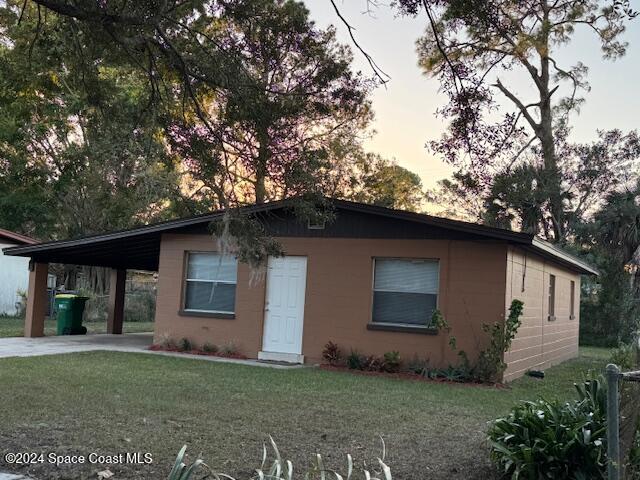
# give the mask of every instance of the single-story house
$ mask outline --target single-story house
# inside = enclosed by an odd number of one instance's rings
[[[27,291],[29,276],[29,270],[28,268],[29,260],[24,258],[4,255],[1,249],[17,246],[29,245],[37,243],[34,239],[28,237],[5,229],[0,229],[0,315],[7,315],[12,316],[18,313],[16,305],[20,300],[19,292],[23,291]]]
[[[433,310],[440,309],[459,345],[472,359],[488,342],[481,325],[503,321],[513,298],[524,301],[523,323],[506,358],[506,381],[518,377],[529,369],[547,367],[578,355],[580,276],[598,274],[590,265],[529,234],[415,213],[332,199],[336,219],[323,225],[301,223],[295,216],[289,200],[242,208],[261,223],[267,233],[279,240],[286,256],[269,259],[266,274],[258,277],[232,255],[219,252],[209,224],[222,218],[224,211],[89,237],[10,248],[4,253],[32,258],[26,335],[42,335],[42,301],[47,268],[49,262],[101,266],[113,269],[108,332],[121,333],[126,269],[158,272],[155,338],[188,338],[197,344],[234,342],[247,357],[294,362],[320,362],[326,342],[335,341],[345,352],[353,348],[366,355],[398,350],[403,358],[428,357],[434,366],[457,362],[456,354],[448,347],[448,335],[430,326]]]

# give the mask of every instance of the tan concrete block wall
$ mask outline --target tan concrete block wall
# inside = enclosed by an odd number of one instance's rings
[[[439,306],[451,326],[459,348],[464,349],[472,359],[485,344],[481,324],[504,320],[507,245],[500,244],[439,240],[393,240],[317,238],[280,238],[287,255],[307,255],[307,279],[302,352],[308,362],[320,362],[323,347],[329,339],[339,344],[346,351],[353,347],[362,353],[379,355],[397,349],[407,361],[415,355],[430,359],[433,365],[444,365],[458,361],[448,345],[448,336],[442,333],[436,336],[399,332],[370,331],[366,328],[371,319],[372,301],[373,257],[435,258],[440,260],[440,279]],[[247,265],[239,264],[236,300],[236,318],[232,320],[179,316],[184,269],[185,251],[216,251],[215,240],[205,235],[164,234],[161,246],[155,333],[156,341],[164,334],[177,338],[188,337],[200,344],[209,341],[219,345],[230,340],[236,342],[247,356],[255,357],[261,348],[264,316],[265,280],[249,285],[250,273]]]
[[[524,301],[524,309],[521,326],[509,352],[505,353],[505,361],[508,365],[504,380],[509,381],[521,376],[529,369],[544,369],[578,355],[580,288],[580,275],[553,264],[532,253],[525,252],[510,246],[507,259],[507,276],[506,309],[514,298]],[[550,273],[556,276],[555,313],[555,320],[550,321],[548,317],[549,313],[548,294]],[[570,283],[573,279],[575,283],[575,318],[570,320]]]

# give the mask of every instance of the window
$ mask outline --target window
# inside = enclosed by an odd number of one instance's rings
[[[548,310],[549,314],[549,320],[555,320],[555,295],[556,279],[555,275],[549,275],[549,296],[548,300],[549,304]]]
[[[184,308],[189,311],[233,314],[235,310],[235,299],[237,275],[237,261],[234,256],[211,253],[188,253]]]
[[[570,285],[570,319],[575,319],[575,282],[571,280]]]
[[[417,326],[426,326],[430,323],[433,312],[437,307],[437,301],[439,277],[439,266],[438,261],[413,259],[376,259],[374,265],[373,322],[387,324],[405,324]]]

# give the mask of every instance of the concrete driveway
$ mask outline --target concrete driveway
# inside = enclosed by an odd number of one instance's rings
[[[143,353],[157,355],[224,363],[231,363],[279,369],[304,368],[304,365],[292,364],[283,364],[261,361],[198,355],[184,353],[148,350],[153,341],[153,333],[131,333],[118,335],[108,334],[100,334],[65,336],[54,336],[35,338],[16,337],[12,338],[0,338],[0,358],[39,356],[101,350],[107,351]]]
[[[27,338],[21,337],[0,339],[0,358],[34,356],[77,352],[101,350],[132,352],[148,352],[147,348],[153,343],[153,333],[131,333],[120,335],[102,334],[67,336],[54,336],[35,338]]]

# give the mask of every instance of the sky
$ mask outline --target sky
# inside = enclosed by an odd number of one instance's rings
[[[374,124],[375,134],[364,143],[367,149],[389,158],[395,158],[399,164],[419,174],[425,187],[433,187],[436,181],[451,174],[451,168],[429,153],[425,147],[427,141],[438,138],[446,127],[445,123],[435,116],[436,109],[445,103],[446,98],[438,92],[438,82],[423,75],[417,65],[415,42],[421,35],[426,25],[424,16],[417,18],[398,17],[390,7],[381,4],[370,13],[365,13],[366,0],[336,0],[341,12],[356,29],[354,33],[358,41],[391,78],[386,87],[378,87],[372,97],[376,118]],[[589,82],[592,90],[584,95],[586,102],[579,114],[572,119],[574,141],[587,142],[597,139],[597,130],[618,128],[624,131],[637,129],[640,117],[640,17],[630,24],[623,38],[629,43],[626,57],[613,62],[602,59],[598,43],[590,32],[584,30],[578,31],[571,43],[558,52],[559,61],[568,66],[581,61],[589,67]],[[329,0],[303,0],[318,26],[324,28],[332,24],[337,28],[338,40],[342,43],[351,44],[347,29],[338,18]],[[522,78],[502,76],[506,84],[508,80],[518,93],[525,95],[529,87]],[[370,76],[371,70],[363,56],[354,49],[354,68]]]

